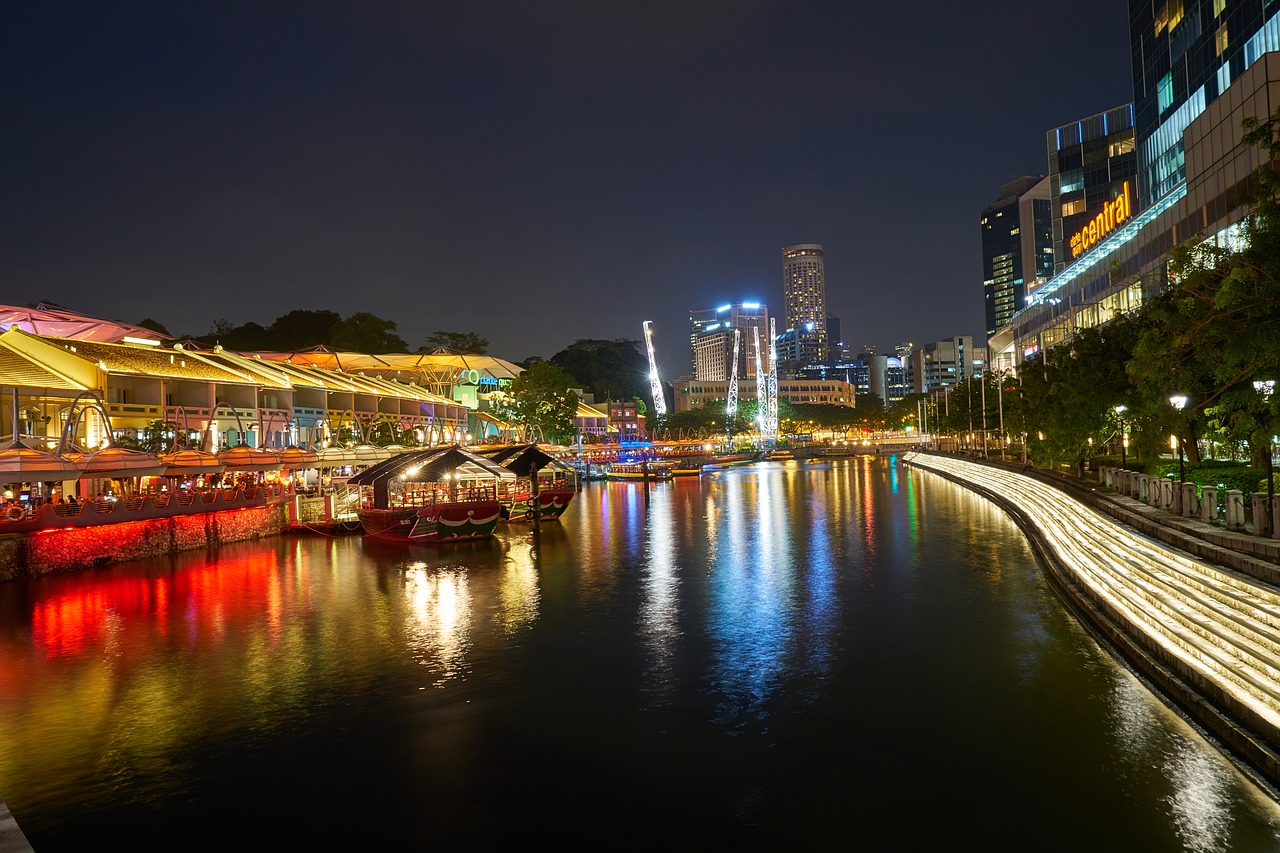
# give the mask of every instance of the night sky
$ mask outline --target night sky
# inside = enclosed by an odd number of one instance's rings
[[[152,316],[175,334],[205,334],[217,319],[266,324],[294,308],[366,311],[393,320],[412,350],[436,330],[477,332],[503,358],[549,357],[579,338],[642,338],[642,322],[651,319],[664,378],[688,371],[688,310],[736,301],[765,301],[782,325],[782,245],[808,241],[825,245],[828,305],[854,349],[968,334],[984,342],[978,217],[1003,183],[1020,174],[1046,174],[1045,131],[1132,100],[1127,7],[1123,2],[1030,3],[680,2],[613,2],[67,3],[48,1],[9,5],[0,32],[3,285],[0,304],[53,301],[78,312],[132,322]]]

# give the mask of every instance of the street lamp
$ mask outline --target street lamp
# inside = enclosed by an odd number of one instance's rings
[[[1272,439],[1270,417],[1270,411],[1268,413],[1266,452],[1266,474],[1268,498],[1267,508],[1269,512],[1273,505],[1274,491],[1272,454]],[[1266,380],[1264,381],[1256,381],[1252,383],[1255,390],[1261,394],[1265,403],[1269,406],[1274,387],[1274,380]]]
[[[1177,434],[1177,439],[1179,455],[1179,482],[1185,482],[1184,467],[1184,455],[1183,438],[1181,434]],[[1173,395],[1169,399],[1174,408],[1181,414],[1188,400],[1187,396],[1183,395]]]
[[[1114,409],[1119,421],[1120,427],[1122,451],[1122,469],[1127,468],[1127,435],[1125,431],[1125,422],[1122,413],[1126,411],[1127,407],[1123,405],[1116,405]]]

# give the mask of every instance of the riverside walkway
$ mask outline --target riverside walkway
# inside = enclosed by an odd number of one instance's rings
[[[1130,662],[1151,685],[1162,692],[1240,761],[1242,768],[1274,791],[1280,784],[1280,589],[1273,580],[1280,576],[1280,567],[1271,557],[1276,542],[1172,516],[1079,480],[938,454],[912,453],[903,458],[908,465],[938,474],[987,496],[1010,512],[1025,532],[1079,615]]]

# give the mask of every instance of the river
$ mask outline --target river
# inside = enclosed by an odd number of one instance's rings
[[[401,547],[347,536],[300,534],[0,585],[0,793],[37,853],[123,845],[128,850],[398,849],[438,843],[548,843],[565,850],[738,844],[753,849],[1280,851],[1280,806],[1100,647],[1065,606],[1015,524],[992,504],[937,476],[901,466],[896,458],[859,457],[809,463],[769,462],[655,484],[588,482],[560,522],[509,525],[491,542]]]

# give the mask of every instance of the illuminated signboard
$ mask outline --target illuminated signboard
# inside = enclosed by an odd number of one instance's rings
[[[1123,194],[1105,205],[1102,211],[1069,240],[1073,259],[1077,258],[1132,215],[1132,209],[1130,183],[1126,180],[1123,185]]]

